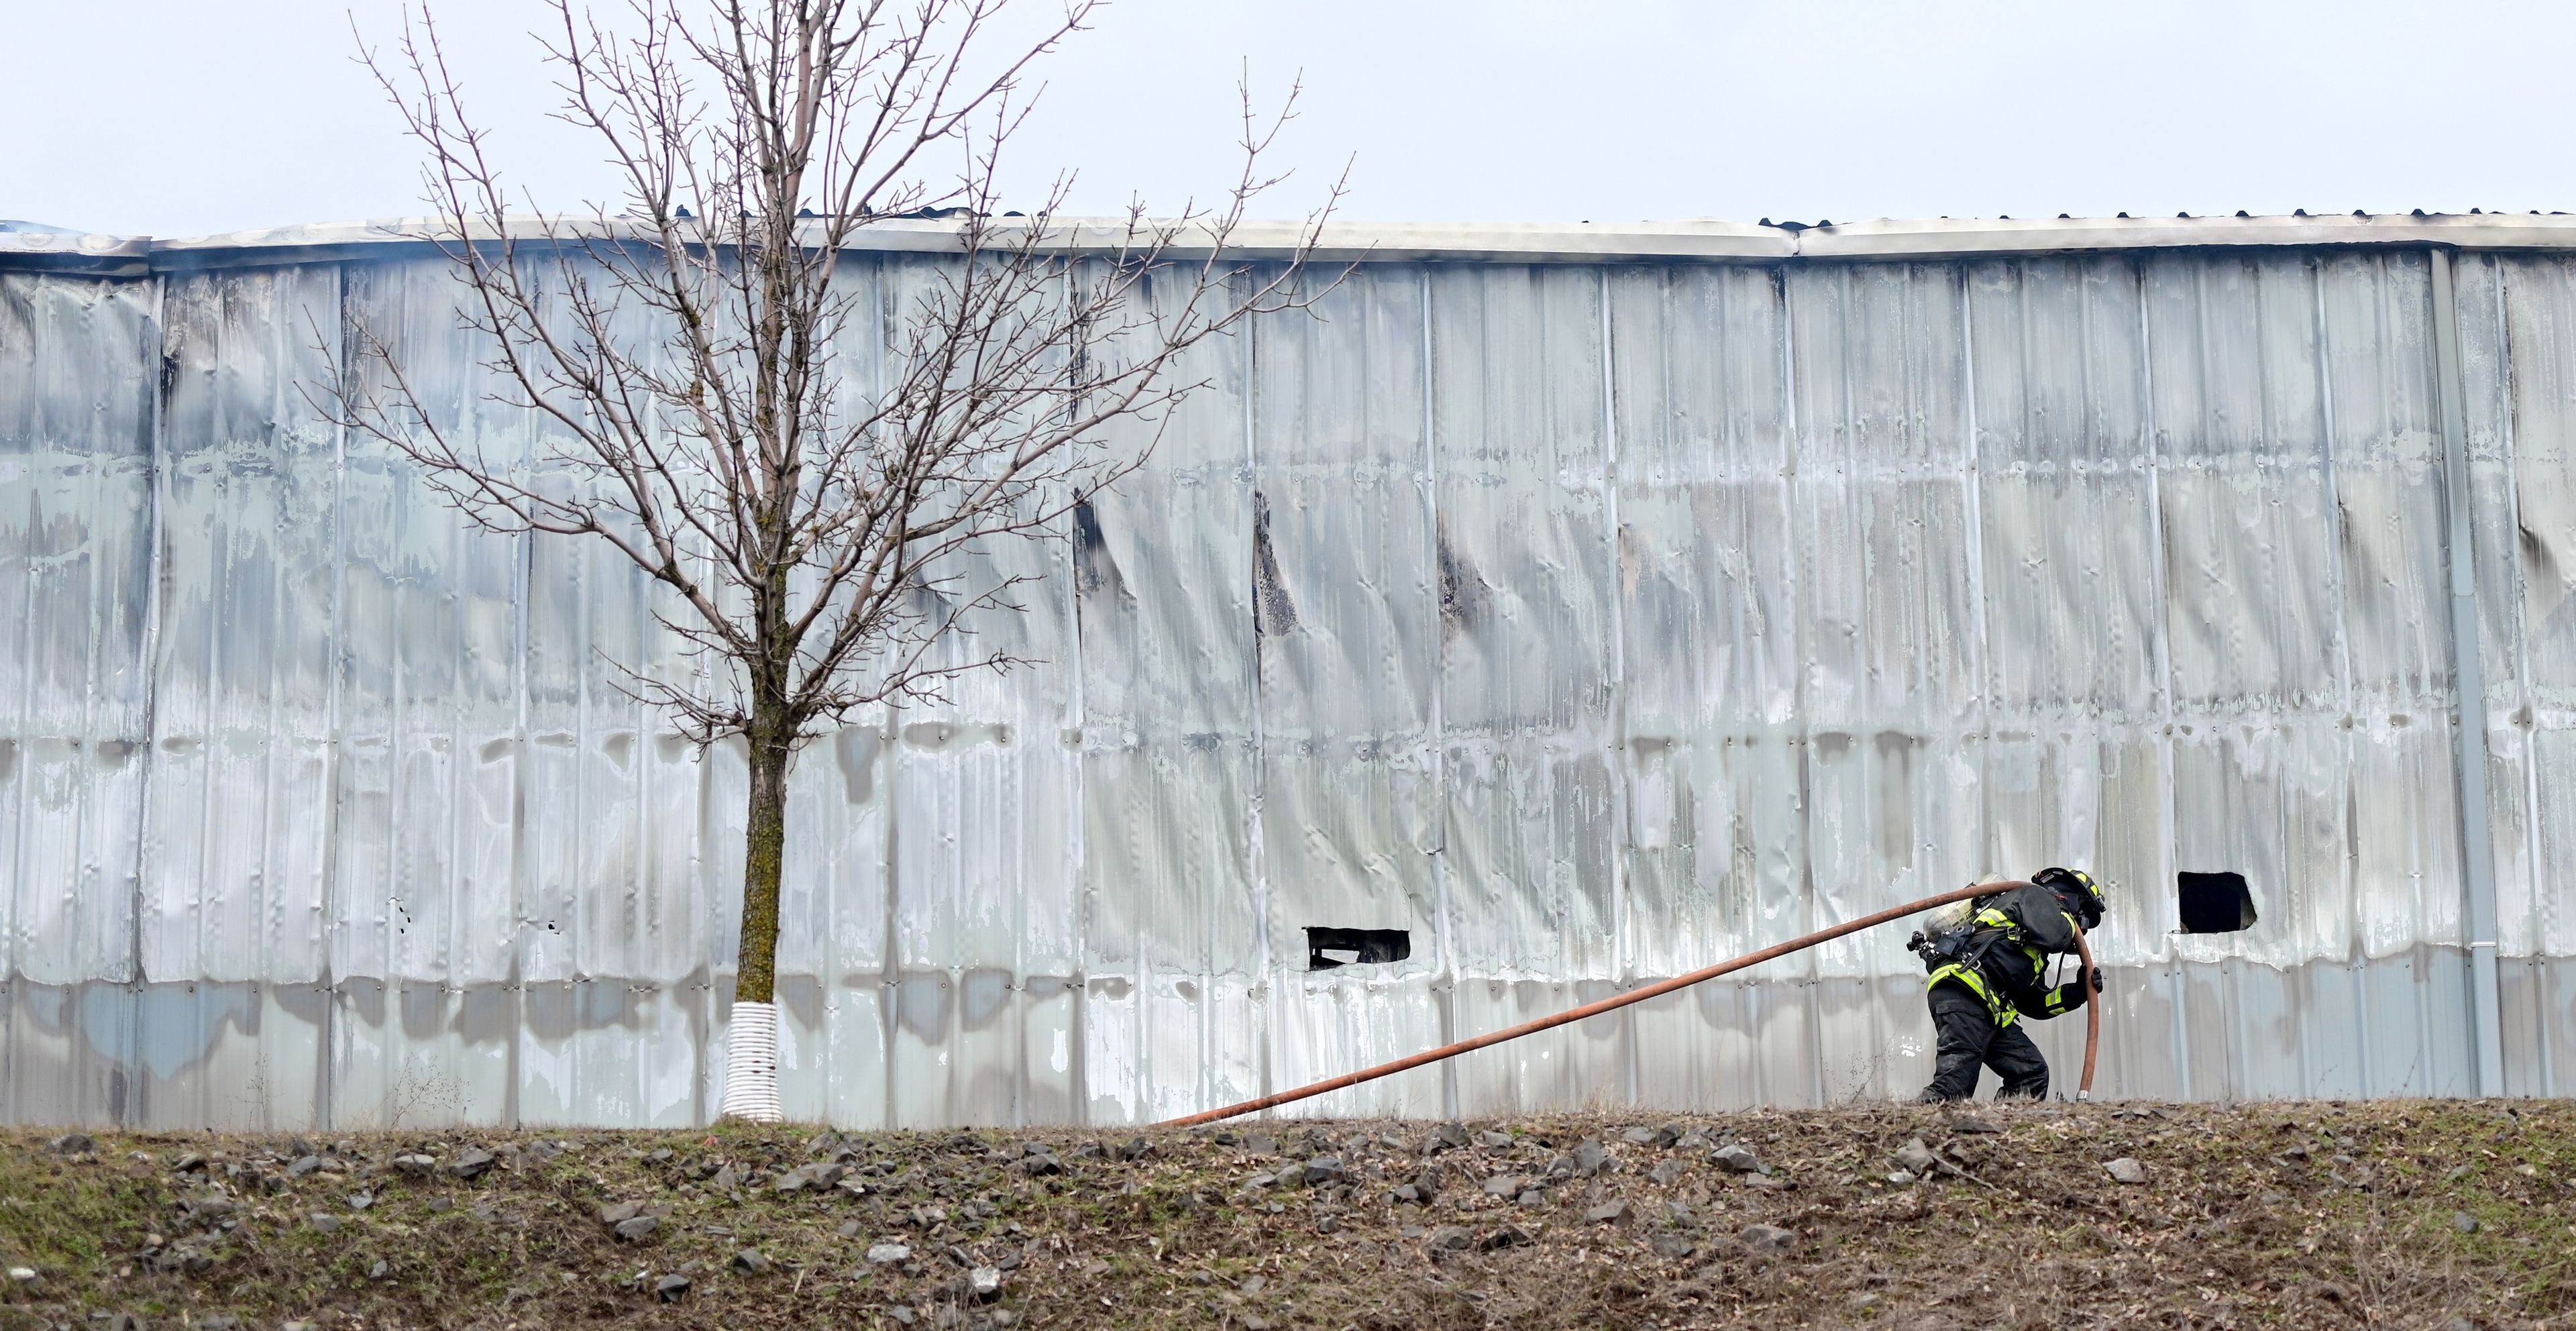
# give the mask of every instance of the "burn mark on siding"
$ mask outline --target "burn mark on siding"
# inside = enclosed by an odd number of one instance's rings
[[[1276,636],[1294,632],[1298,625],[1296,608],[1275,552],[1271,533],[1270,510],[1266,494],[1256,489],[1254,496],[1254,630],[1258,637]]]
[[[1076,503],[1073,514],[1075,545],[1075,576],[1078,597],[1109,596],[1123,601],[1129,598],[1122,575],[1109,549],[1095,508],[1087,499]]]
[[[1455,552],[1449,539],[1444,518],[1437,536],[1436,554],[1444,635],[1471,630],[1483,619],[1490,607],[1490,589],[1476,570]]]

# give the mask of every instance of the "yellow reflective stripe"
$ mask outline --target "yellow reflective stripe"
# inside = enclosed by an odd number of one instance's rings
[[[1990,1014],[1999,1026],[2009,1026],[2017,1020],[2018,1012],[2010,1003],[2002,1001],[1990,990],[1983,977],[1974,969],[1958,963],[1952,963],[1932,972],[1927,981],[1927,989],[1949,979],[1956,979],[1970,989],[1988,1006]]]

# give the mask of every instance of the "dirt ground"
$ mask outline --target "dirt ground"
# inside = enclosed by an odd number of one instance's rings
[[[988,1327],[1895,1327],[2576,1326],[2576,1110],[2561,1102],[2422,1102],[1878,1107],[1705,1116],[1583,1115],[1465,1123],[1254,1121],[1188,1131],[841,1133],[731,1126],[691,1132],[398,1132],[329,1139],[202,1133],[0,1134],[0,1327],[199,1328]]]

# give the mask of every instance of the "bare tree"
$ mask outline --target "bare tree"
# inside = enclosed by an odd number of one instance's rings
[[[777,1119],[774,987],[789,759],[798,746],[870,703],[932,697],[960,671],[1009,667],[1006,655],[940,650],[978,610],[1012,606],[1012,585],[966,586],[957,559],[972,547],[1059,534],[1073,505],[1140,463],[1179,400],[1196,388],[1187,353],[1258,315],[1308,305],[1305,265],[1339,186],[1281,250],[1256,265],[1235,244],[1250,203],[1275,183],[1258,165],[1296,100],[1260,117],[1245,97],[1241,174],[1221,201],[1153,221],[1138,207],[1111,224],[1059,222],[1062,177],[1043,207],[997,217],[996,165],[1029,105],[1023,81],[1033,64],[1086,25],[1099,0],[1071,0],[1034,35],[1004,36],[999,19],[1014,0],[703,0],[640,0],[610,28],[567,0],[555,0],[545,49],[567,98],[560,116],[606,150],[626,199],[571,219],[516,213],[428,17],[406,21],[398,49],[364,57],[425,151],[424,178],[436,216],[419,234],[441,246],[460,280],[459,323],[483,347],[495,401],[542,419],[541,463],[487,455],[481,436],[441,424],[394,341],[360,322],[344,330],[339,376],[315,397],[336,419],[417,463],[428,486],[485,530],[603,540],[666,590],[658,617],[707,667],[680,681],[622,662],[621,679],[701,745],[740,736],[750,766],[739,966],[723,1113]],[[942,257],[891,315],[839,271],[846,252],[929,230]]]

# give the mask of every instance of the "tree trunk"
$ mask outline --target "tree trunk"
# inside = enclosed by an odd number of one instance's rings
[[[728,1072],[720,1116],[775,1123],[783,1117],[777,1089],[775,974],[785,830],[785,787],[790,745],[783,737],[751,736],[746,852],[737,981],[728,1040]]]

